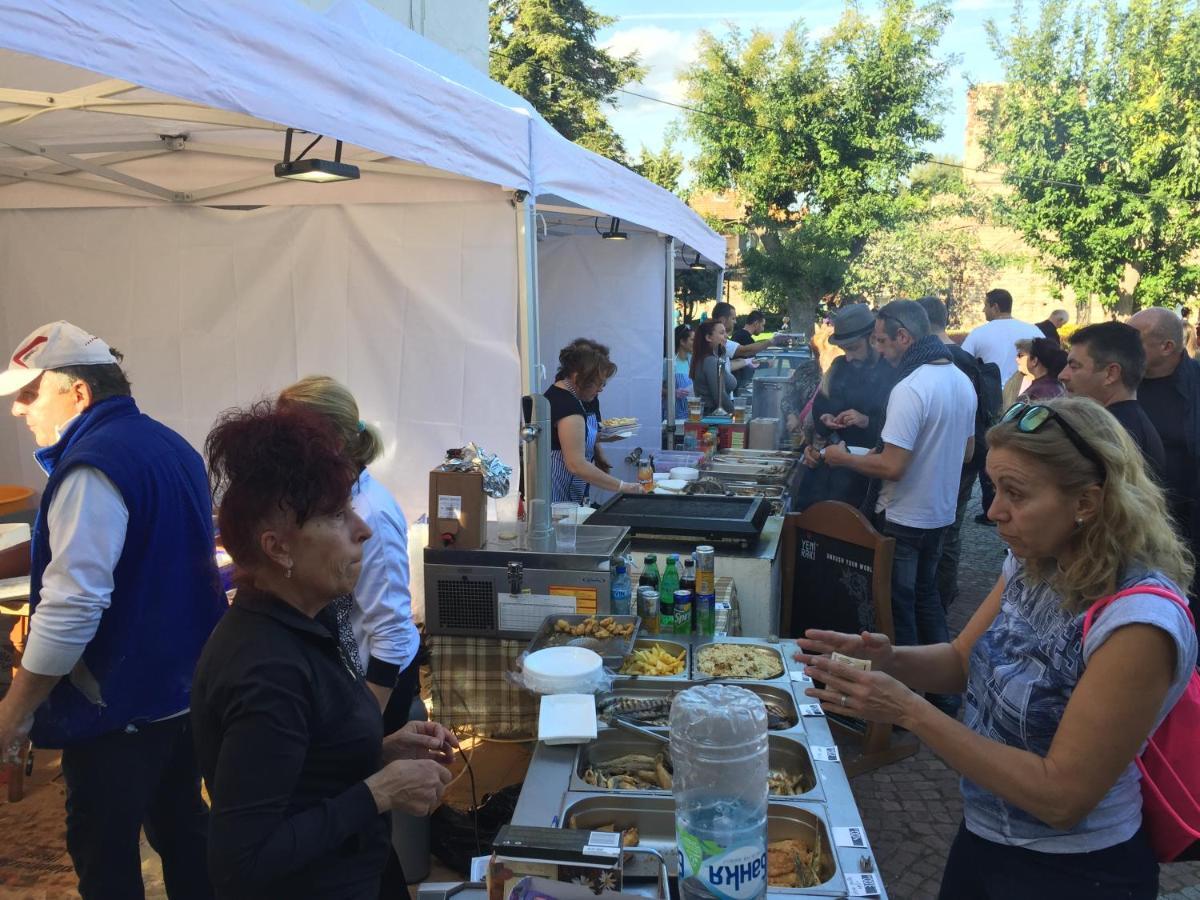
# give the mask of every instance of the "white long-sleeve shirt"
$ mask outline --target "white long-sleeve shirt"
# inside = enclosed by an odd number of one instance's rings
[[[109,607],[114,584],[114,572],[125,543],[129,514],[118,488],[97,468],[79,465],[70,470],[58,485],[47,511],[51,559],[43,573],[39,602],[30,621],[30,631],[21,666],[36,675],[61,676],[71,672],[97,631],[102,614]]]
[[[403,512],[387,490],[364,470],[359,477],[352,501],[354,511],[371,527],[372,535],[364,545],[360,576],[354,591],[355,602],[349,617],[362,664],[369,668],[371,658],[396,667],[401,671],[411,663],[419,650],[419,635],[411,613],[407,526]]]

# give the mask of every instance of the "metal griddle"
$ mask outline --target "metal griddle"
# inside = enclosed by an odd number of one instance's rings
[[[588,518],[588,524],[623,526],[629,529],[631,536],[656,537],[676,537],[723,543],[734,542],[749,546],[756,542],[770,513],[770,506],[761,496],[732,496],[679,495],[675,496],[618,494]]]

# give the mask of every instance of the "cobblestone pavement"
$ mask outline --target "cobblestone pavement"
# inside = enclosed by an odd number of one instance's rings
[[[943,867],[963,813],[957,775],[923,746],[916,755],[853,779],[851,783],[889,895],[896,900],[924,900],[937,897]],[[993,528],[974,523],[974,516],[980,512],[978,487],[963,526],[958,598],[948,613],[951,634],[961,630],[995,583],[1005,551]],[[1165,900],[1200,900],[1200,863],[1181,863],[1161,867],[1159,897]]]

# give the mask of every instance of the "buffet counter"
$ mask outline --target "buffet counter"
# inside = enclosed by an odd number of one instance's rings
[[[772,795],[768,807],[768,843],[792,839],[811,848],[819,883],[804,888],[770,888],[769,895],[813,897],[886,896],[862,822],[826,718],[803,692],[809,682],[793,659],[794,641],[771,643],[743,639],[677,635],[663,639],[687,646],[687,660],[679,676],[623,678],[614,684],[612,693],[597,698],[601,716],[597,739],[589,744],[562,746],[537,745],[513,819],[514,825],[614,830],[637,827],[640,847],[661,852],[673,877],[678,871],[675,837],[674,803],[670,791],[649,783],[630,789],[603,788],[604,761],[621,755],[646,754],[653,758],[660,747],[652,739],[605,725],[605,710],[640,709],[647,727],[655,728],[655,709],[668,708],[672,695],[705,677],[701,648],[720,643],[751,649],[763,659],[779,661],[777,677],[755,680],[726,677],[717,680],[756,691],[768,706]],[[625,890],[655,896],[657,869],[650,859],[630,856],[625,867]],[[644,637],[640,644],[654,643],[653,637]]]

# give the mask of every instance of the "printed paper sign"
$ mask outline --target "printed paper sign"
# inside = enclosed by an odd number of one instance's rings
[[[462,507],[462,497],[451,495],[438,495],[438,519],[461,519]]]
[[[813,746],[809,748],[812,759],[816,761],[831,762],[840,762],[840,756],[839,749],[835,746]]]
[[[791,670],[790,675],[792,681],[804,684],[812,684],[814,680],[801,670]]]
[[[485,855],[472,858],[470,866],[470,880],[473,882],[485,882],[486,878],[488,865],[491,858],[489,855]]]
[[[619,856],[621,844],[621,832],[606,833],[602,832],[589,832],[588,841],[584,848],[584,853],[591,855]]]
[[[879,878],[875,873],[848,873],[845,877],[849,896],[877,896],[881,894]]]
[[[813,703],[801,705],[799,709],[801,716],[812,717],[824,717],[825,713],[820,704]]]
[[[849,827],[834,827],[834,841],[837,846],[861,849],[868,849],[869,845],[864,828],[857,826]]]

